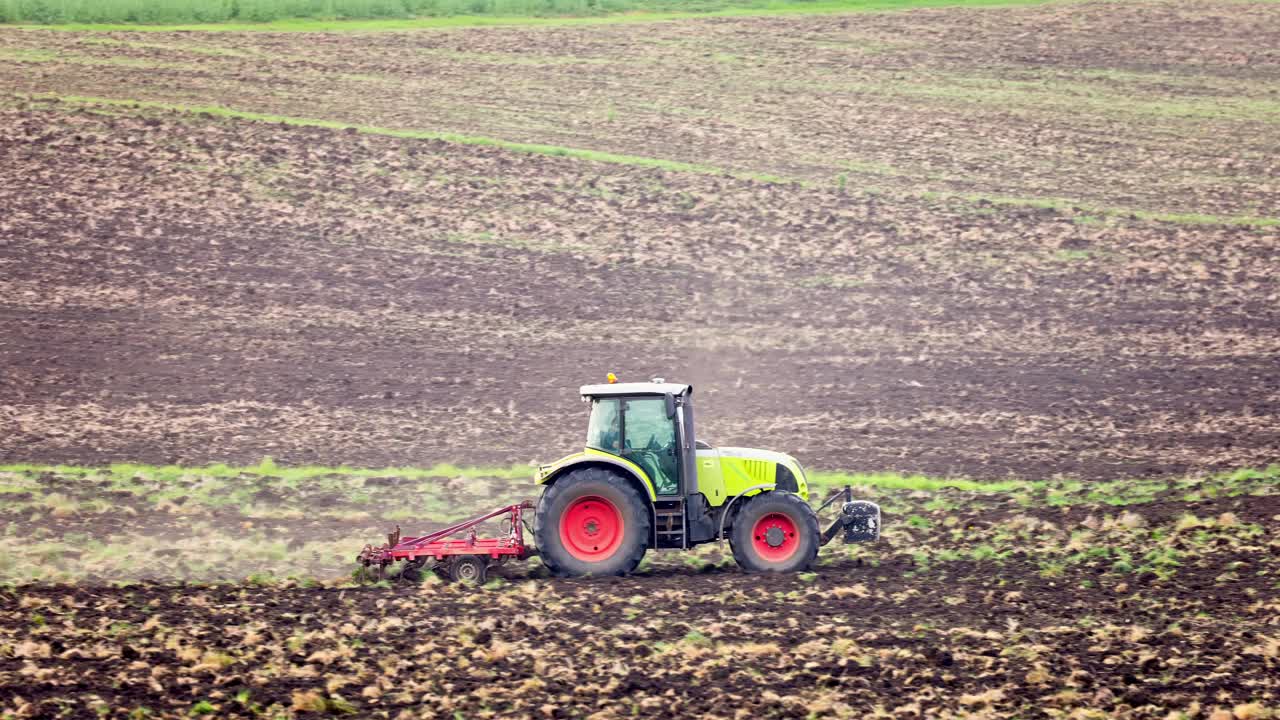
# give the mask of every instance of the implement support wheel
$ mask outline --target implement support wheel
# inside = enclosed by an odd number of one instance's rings
[[[730,535],[730,543],[734,557],[740,567],[750,572],[792,572],[807,569],[816,559],[820,536],[816,514],[799,496],[783,491],[761,493],[749,499],[734,520]]]
[[[535,540],[543,561],[552,572],[561,576],[600,575],[619,575],[633,571],[646,552],[651,526],[648,506],[626,479],[611,471],[596,467],[574,469],[550,486],[540,497],[534,527]]]
[[[483,585],[486,579],[488,562],[486,558],[474,555],[455,555],[450,563],[449,576],[457,582],[478,585]]]

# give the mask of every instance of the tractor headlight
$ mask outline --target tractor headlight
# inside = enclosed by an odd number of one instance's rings
[[[797,459],[791,458],[792,462],[794,463],[797,475],[796,478],[800,491],[801,496],[808,497],[807,478],[803,466]]]
[[[807,478],[803,466],[796,458],[788,456],[795,469],[797,480],[802,484],[807,484]]]

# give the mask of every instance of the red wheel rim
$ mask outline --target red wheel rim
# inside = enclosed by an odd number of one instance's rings
[[[622,543],[625,527],[623,516],[611,501],[598,496],[584,496],[574,500],[561,516],[560,535],[563,546],[570,555],[579,560],[598,563],[611,557]]]
[[[764,515],[755,524],[752,531],[752,544],[758,554],[765,560],[771,562],[785,561],[795,554],[800,544],[796,524],[789,516],[777,512]]]

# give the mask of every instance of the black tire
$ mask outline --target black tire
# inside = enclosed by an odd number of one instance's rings
[[[797,495],[787,492],[771,491],[740,501],[745,503],[734,519],[729,535],[730,543],[735,560],[741,568],[749,572],[796,572],[808,569],[816,560],[820,534],[816,514],[808,504]],[[762,519],[770,528],[757,539],[753,534]],[[768,557],[769,552],[777,553],[775,557]]]
[[[416,558],[418,559],[405,561],[401,568],[397,579],[401,581],[413,583],[420,583],[423,578],[423,570],[426,564],[427,558]]]
[[[569,471],[543,492],[538,503],[534,526],[534,537],[542,561],[553,574],[563,577],[591,575],[620,575],[632,572],[639,564],[647,550],[651,533],[650,511],[647,503],[624,477],[603,467],[585,467]],[[594,537],[604,538],[605,548],[590,545]],[[575,520],[584,523],[575,529],[570,527]],[[600,513],[600,522],[596,524],[596,517],[591,513]]]
[[[450,563],[450,578],[457,582],[475,585],[483,585],[486,579],[488,562],[486,558],[473,555],[456,555]]]

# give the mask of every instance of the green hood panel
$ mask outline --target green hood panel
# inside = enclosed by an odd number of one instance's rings
[[[746,493],[752,495],[763,490],[750,490],[761,485],[777,485],[780,467],[785,467],[796,480],[798,495],[808,500],[808,489],[802,469],[795,459],[783,453],[751,448],[723,447],[697,450],[697,459],[699,490],[705,495],[712,506],[719,506],[732,497]]]

